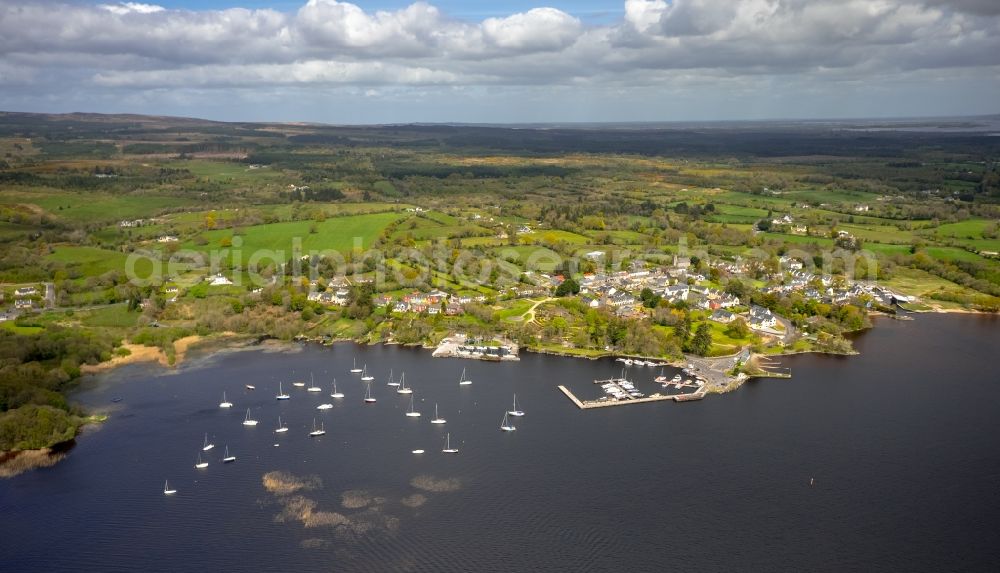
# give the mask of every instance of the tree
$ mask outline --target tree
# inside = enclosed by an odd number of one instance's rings
[[[751,334],[750,330],[746,322],[742,317],[739,317],[729,325],[725,332],[730,338],[739,339],[745,339]]]
[[[555,295],[559,297],[578,294],[580,291],[580,286],[573,278],[567,278],[555,289]]]
[[[691,340],[690,349],[693,353],[703,356],[707,355],[712,345],[711,328],[707,323],[701,322],[697,328],[695,334]]]

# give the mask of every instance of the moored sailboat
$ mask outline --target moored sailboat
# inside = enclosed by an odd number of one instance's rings
[[[411,393],[411,398],[410,407],[409,411],[405,415],[408,417],[418,417],[422,414],[414,410],[414,397]]]
[[[513,403],[513,408],[506,413],[516,417],[524,416],[526,414],[517,408],[516,395],[515,393]]]
[[[312,437],[316,437],[321,436],[325,434],[325,427],[322,422],[320,429],[317,429],[315,423],[315,419],[314,417],[313,426],[313,430],[308,434]]]
[[[258,421],[250,417],[250,410],[248,407],[246,416],[244,422],[243,420],[243,425],[248,426],[256,426],[258,423]]]
[[[176,489],[172,489],[169,485],[167,480],[165,480],[165,483],[163,493],[166,495],[171,495],[176,493],[177,491]]]
[[[445,419],[440,417],[438,413],[438,406],[435,402],[435,417],[431,421],[432,424],[445,424],[446,420]]]
[[[232,408],[233,404],[227,400],[226,395],[224,391],[222,402],[220,402],[219,407],[222,408]]]
[[[508,414],[509,413],[505,412],[499,428],[503,431],[507,432],[511,432],[516,430],[515,426],[509,422],[508,418]]]
[[[471,385],[472,381],[471,380],[466,378],[466,370],[463,368],[462,374],[461,374],[459,382],[459,385]]]

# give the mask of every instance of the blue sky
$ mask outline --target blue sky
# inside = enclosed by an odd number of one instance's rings
[[[993,0],[746,0],[518,0],[503,2],[440,0],[418,5],[396,0],[348,3],[329,0],[266,2],[258,0],[176,0],[133,2],[62,0],[3,0],[0,4],[0,109],[9,111],[138,113],[180,115],[230,120],[354,123],[421,122],[547,122],[658,121],[971,115],[1000,113],[1000,2]]]

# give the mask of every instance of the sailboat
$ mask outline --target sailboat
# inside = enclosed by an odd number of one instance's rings
[[[311,379],[310,385],[307,389],[308,392],[321,392],[321,388],[315,385],[314,377],[312,373],[310,375],[310,381]]]
[[[177,491],[176,489],[172,489],[170,488],[167,480],[165,480],[165,483],[163,493],[166,495],[171,495],[176,493]]]
[[[233,407],[233,404],[226,399],[226,395],[224,391],[222,402],[220,402],[219,407],[222,408],[229,408]]]
[[[287,426],[282,423],[280,416],[278,418],[278,426],[275,430],[275,433],[284,433],[288,431],[288,430]]]
[[[442,450],[443,453],[458,453],[459,449],[450,447],[450,433],[446,435],[446,442],[444,447]]]
[[[432,424],[445,424],[446,420],[440,417],[438,413],[438,406],[439,405],[435,404],[435,417],[431,421]]]
[[[391,369],[390,371],[389,381],[387,384],[388,386],[392,386],[394,387],[399,385],[399,383],[394,381],[393,378],[393,373]]]
[[[415,411],[414,408],[414,397],[411,393],[411,398],[410,409],[405,415],[408,417],[418,417],[421,415],[420,412]]]
[[[370,381],[374,380],[374,377],[367,373],[367,368],[366,363],[363,368],[362,373],[361,380],[364,381]]]
[[[235,462],[236,460],[236,456],[231,456],[228,449],[228,445],[226,445],[225,448],[225,457],[222,459],[223,463],[228,463]]]
[[[206,432],[205,436],[202,450],[205,451],[212,450],[210,449],[214,448],[214,444],[210,443],[208,440],[207,434]]]
[[[276,396],[277,401],[278,400],[287,400],[291,397],[288,394],[283,392],[282,385],[280,381],[279,383],[279,392]]]
[[[516,393],[514,396],[513,409],[507,412],[510,416],[520,417],[525,415],[525,413],[517,408],[516,397]]]
[[[199,452],[197,462],[194,467],[198,469],[202,469],[207,467],[209,463],[204,462]]]
[[[358,369],[356,366],[356,359],[353,359],[353,365],[351,370],[349,371],[352,373],[361,373],[363,369]]]
[[[364,401],[367,404],[371,404],[376,402],[376,399],[372,396],[371,391],[371,384],[368,384],[366,390]]]
[[[396,391],[399,394],[412,394],[412,389],[406,388],[405,383],[405,373],[401,373],[399,386]]]
[[[244,422],[243,420],[243,425],[248,426],[256,426],[258,423],[258,421],[251,418],[250,415],[250,410],[248,407],[246,416]]]
[[[509,413],[505,412],[500,427],[500,428],[503,431],[509,432],[517,430],[515,429],[517,428],[508,421],[508,414]]]
[[[461,374],[459,382],[459,385],[471,385],[472,381],[470,379],[466,379],[466,370],[463,368],[462,374]]]
[[[341,392],[337,391],[336,379],[334,379],[333,384],[333,392],[329,395],[333,398],[344,398],[344,394]]]
[[[661,383],[661,384],[666,382],[667,380],[662,367],[661,368],[660,372],[658,376],[654,378],[654,382]]]
[[[313,430],[309,434],[310,436],[315,437],[320,436],[325,434],[325,427],[321,422],[321,428],[316,430],[315,423],[315,419],[314,417]]]
[[[316,407],[317,410],[326,410],[331,409],[333,408],[333,404],[329,403],[323,403],[325,404],[321,404]]]

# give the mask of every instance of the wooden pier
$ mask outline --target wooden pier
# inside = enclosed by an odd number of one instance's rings
[[[562,385],[557,386],[574,404],[581,409],[587,409],[626,405],[671,400],[677,402],[683,402],[703,399],[705,395],[705,390],[700,390],[690,394],[668,395],[655,395],[638,398],[632,398],[625,400],[602,400],[582,401],[575,396],[569,389]]]

